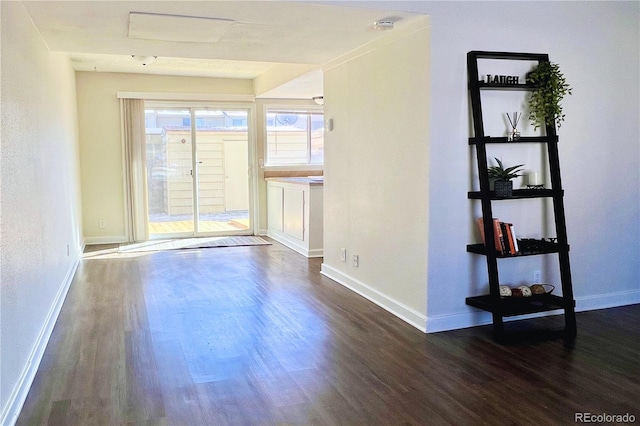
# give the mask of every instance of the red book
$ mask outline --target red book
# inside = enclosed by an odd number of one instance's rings
[[[504,255],[507,251],[508,244],[505,239],[505,236],[502,230],[502,223],[497,218],[493,218],[494,241],[497,252]],[[484,246],[486,243],[483,218],[481,216],[477,221]]]
[[[508,250],[510,254],[515,255],[517,251],[515,247],[515,240],[513,235],[512,228],[513,224],[509,223],[505,223],[506,234],[507,238],[506,239],[508,243],[509,250]]]
[[[504,254],[505,252],[505,244],[504,237],[499,219],[494,218],[493,221],[494,221],[494,225],[495,243],[496,249],[500,254]]]
[[[477,218],[477,222],[482,240],[483,244],[487,245],[486,244],[485,235],[483,218],[482,217],[478,217],[480,218]]]

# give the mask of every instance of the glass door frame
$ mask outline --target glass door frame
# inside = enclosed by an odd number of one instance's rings
[[[145,109],[189,110],[191,121],[191,157],[193,221],[194,225],[193,232],[188,232],[157,234],[149,233],[149,240],[173,238],[206,237],[224,236],[255,235],[256,226],[256,220],[259,216],[257,194],[258,194],[257,169],[256,110],[255,103],[246,102],[196,101],[151,101],[145,100]],[[199,231],[200,211],[198,167],[199,163],[197,155],[197,130],[196,113],[199,110],[247,111],[248,162],[247,181],[249,198],[248,203],[249,229],[226,232],[205,232]],[[149,219],[147,215],[146,222],[149,227]]]

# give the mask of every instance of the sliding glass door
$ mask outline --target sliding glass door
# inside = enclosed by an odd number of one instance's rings
[[[150,238],[251,234],[251,185],[249,165],[250,144],[249,125],[249,109],[241,108],[234,109],[213,105],[184,108],[177,108],[167,105],[147,104],[145,109],[146,123],[148,217]]]

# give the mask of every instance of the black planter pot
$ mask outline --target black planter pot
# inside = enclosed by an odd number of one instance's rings
[[[494,187],[495,195],[499,197],[511,197],[513,194],[513,182],[511,181],[495,181],[494,183]]]

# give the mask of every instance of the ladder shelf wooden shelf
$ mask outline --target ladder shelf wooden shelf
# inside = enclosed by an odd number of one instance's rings
[[[545,123],[546,136],[527,136],[511,142],[507,137],[493,137],[485,134],[482,110],[481,91],[492,90],[535,90],[535,86],[527,82],[518,84],[497,84],[480,81],[478,70],[478,59],[492,59],[549,62],[548,54],[472,51],[467,54],[468,81],[473,117],[474,136],[469,138],[468,143],[475,148],[479,178],[480,190],[468,192],[468,199],[481,201],[482,207],[482,223],[485,239],[484,244],[468,244],[467,252],[486,257],[489,283],[489,294],[467,297],[466,304],[492,313],[494,337],[499,341],[505,340],[504,318],[559,310],[563,310],[565,326],[559,335],[572,339],[576,334],[575,305],[572,286],[563,196],[558,151],[558,139],[555,122]],[[555,241],[531,251],[521,251],[514,254],[502,253],[495,249],[495,242],[492,203],[508,200],[531,199],[544,198],[552,200],[556,237]],[[499,197],[490,189],[486,145],[491,144],[512,144],[535,143],[546,145],[549,169],[551,188],[527,189],[514,189],[512,197]],[[501,297],[498,262],[508,258],[518,258],[538,255],[550,255],[557,256],[561,283],[560,287],[561,295],[544,294],[527,297]],[[559,332],[549,331],[549,336],[557,336]]]

